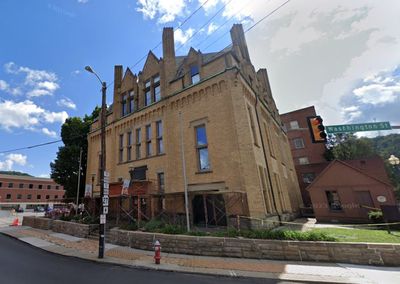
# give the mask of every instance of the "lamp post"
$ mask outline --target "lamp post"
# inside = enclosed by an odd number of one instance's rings
[[[105,152],[106,146],[105,136],[106,118],[106,91],[107,87],[106,82],[103,82],[94,70],[90,66],[86,66],[85,70],[95,75],[100,82],[102,86],[102,98],[100,126],[101,130],[101,152],[100,175],[100,191],[101,205],[100,209],[99,240],[99,247],[98,258],[104,258],[105,240],[105,229],[106,211],[108,211],[108,193],[107,196],[107,210],[105,210],[104,197],[105,180],[106,160],[106,150]],[[108,192],[108,186],[107,189]]]

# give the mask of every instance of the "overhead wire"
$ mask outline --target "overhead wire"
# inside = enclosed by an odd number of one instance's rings
[[[3,154],[22,150],[26,150],[34,148],[40,147],[57,143],[64,141],[62,140],[54,140],[56,141],[51,141],[39,144],[18,148],[8,150],[0,151],[0,154]],[[244,35],[245,34],[251,30],[256,26],[273,14],[276,12],[291,1],[292,0],[287,0],[282,4],[263,17],[250,27],[244,31]],[[225,49],[232,45],[233,44],[229,44],[218,52],[212,57],[211,56],[211,60],[217,57],[222,53],[223,53]],[[74,138],[70,138],[71,140],[84,136],[82,135],[81,135]],[[207,1],[202,4],[204,5]],[[188,73],[187,71],[184,75]],[[224,35],[228,33],[226,31],[226,33]],[[229,1],[230,2],[233,0]]]

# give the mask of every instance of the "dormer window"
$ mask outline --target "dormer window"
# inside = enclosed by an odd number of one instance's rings
[[[157,75],[150,79],[145,82],[145,106],[147,106],[155,102],[161,101],[160,77],[161,76]]]
[[[149,80],[145,82],[145,106],[146,106],[150,105],[152,101],[151,100],[151,81]]]
[[[135,102],[134,91],[130,91],[129,94],[129,111],[130,113],[135,111],[136,107]]]
[[[128,112],[127,103],[128,97],[127,93],[125,93],[122,98],[122,103],[121,101],[122,109],[122,116],[124,116],[129,113]]]
[[[190,70],[191,72],[191,78],[192,84],[195,84],[199,82],[200,80],[199,69],[197,65],[193,66],[192,66]]]
[[[154,76],[153,82],[154,92],[154,101],[157,102],[161,100],[161,95],[160,82],[160,78],[158,74],[155,78]]]

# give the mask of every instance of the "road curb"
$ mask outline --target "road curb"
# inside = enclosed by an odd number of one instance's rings
[[[50,250],[51,247],[62,247],[55,244],[49,247],[40,247],[26,242],[15,236],[8,234],[8,232],[0,232],[0,234],[19,241],[20,243],[24,243],[25,245],[33,247],[54,255],[60,255],[64,257],[68,257],[100,264],[105,265],[112,265],[139,270],[158,271],[173,273],[181,273],[197,275],[205,275],[217,277],[231,278],[235,278],[269,279],[273,279],[283,281],[290,281],[296,283],[323,283],[332,284],[355,283],[359,282],[349,282],[350,278],[346,278],[340,281],[328,281],[322,276],[306,274],[301,276],[291,277],[292,274],[287,274],[268,272],[252,272],[239,270],[228,270],[216,269],[211,272],[210,269],[200,270],[203,268],[198,268],[198,272],[191,269],[178,268],[156,267],[152,265],[143,265],[122,263],[112,261],[118,259],[110,257],[107,257],[103,259],[91,258],[81,255],[58,252]],[[315,279],[309,280],[310,277]],[[74,251],[70,249],[68,250],[74,252]],[[232,271],[235,273],[230,273]]]

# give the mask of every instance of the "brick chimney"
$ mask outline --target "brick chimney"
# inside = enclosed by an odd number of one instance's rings
[[[176,71],[175,49],[174,42],[174,31],[172,27],[165,27],[163,30],[162,38],[163,52],[163,56],[165,71],[167,82],[171,80],[174,75]]]
[[[122,65],[115,65],[114,68],[114,85],[113,104],[113,114],[114,120],[118,118],[121,112],[120,107],[121,96],[120,91],[121,86],[122,82],[123,73],[123,69]]]
[[[232,42],[234,50],[240,50],[240,52],[242,56],[246,61],[250,62],[250,59],[246,41],[244,33],[243,26],[240,24],[234,24],[230,31],[231,37]]]

